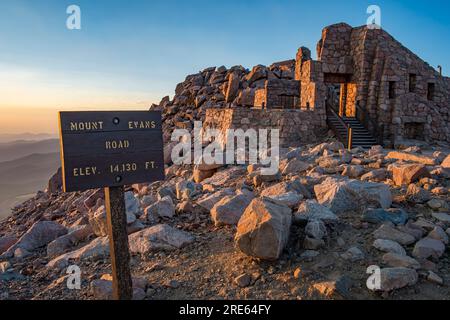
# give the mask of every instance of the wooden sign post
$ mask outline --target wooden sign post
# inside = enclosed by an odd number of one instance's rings
[[[120,300],[131,300],[133,294],[131,273],[129,265],[130,259],[128,240],[127,226],[125,209],[124,192],[123,187],[105,187],[105,199],[107,218],[108,232],[110,241],[110,248],[111,264],[113,280],[113,298]]]
[[[124,195],[124,185],[164,180],[163,142],[162,137],[162,124],[160,112],[137,111],[125,112],[59,112],[60,142],[63,188],[64,192],[81,191],[98,188],[105,188],[105,200],[113,281],[113,298],[119,300],[130,300],[133,294],[131,273],[129,264],[130,260],[128,241],[126,211]]]

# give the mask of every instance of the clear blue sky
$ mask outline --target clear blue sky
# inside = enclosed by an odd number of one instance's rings
[[[188,0],[182,1],[168,0],[0,0],[0,98],[0,108],[34,107],[39,108],[109,107],[114,106],[144,107],[168,94],[172,96],[176,84],[184,80],[185,76],[211,66],[242,64],[249,68],[257,64],[269,64],[275,61],[293,58],[299,46],[307,46],[314,52],[324,26],[339,22],[346,22],[354,26],[365,24],[368,16],[366,10],[369,4],[380,5],[382,12],[382,27],[433,66],[442,65],[445,74],[449,74],[450,30],[450,1],[367,1],[233,0]],[[72,4],[80,5],[82,14],[82,30],[66,30],[66,7]]]

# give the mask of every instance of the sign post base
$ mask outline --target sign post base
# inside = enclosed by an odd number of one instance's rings
[[[111,265],[112,269],[113,285],[113,299],[118,300],[131,300],[133,295],[132,281],[130,269],[130,258],[128,238],[126,212],[124,194],[124,187],[107,187],[105,190],[105,202],[110,248]]]

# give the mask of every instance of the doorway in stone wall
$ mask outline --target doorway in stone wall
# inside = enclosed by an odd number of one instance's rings
[[[356,118],[356,102],[357,88],[356,84],[350,82],[351,75],[347,74],[342,74],[324,73],[324,81],[328,88],[327,98],[327,102],[341,117]]]
[[[326,100],[327,108],[331,108],[337,113],[339,113],[340,107],[340,91],[341,87],[340,84],[327,84],[327,91]]]

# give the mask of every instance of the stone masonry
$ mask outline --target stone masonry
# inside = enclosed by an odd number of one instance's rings
[[[331,87],[339,87],[339,108],[342,116],[354,117],[360,120],[374,136],[381,136],[385,144],[394,144],[405,139],[450,142],[450,78],[445,77],[398,42],[384,30],[370,29],[365,26],[354,28],[344,23],[324,27],[321,40],[317,44],[317,60],[313,60],[309,48],[301,47],[298,51],[295,60],[284,61],[270,66],[278,72],[263,71],[261,66],[255,67],[247,78],[252,81],[256,79],[262,84],[251,90],[252,106],[247,103],[229,106],[233,110],[223,109],[207,112],[206,117],[209,124],[215,123],[222,129],[239,125],[243,128],[256,126],[275,125],[284,135],[289,133],[291,137],[283,137],[284,141],[299,139],[303,142],[310,142],[318,128],[322,129],[326,128],[326,107]],[[217,119],[231,117],[231,122],[221,124]],[[256,111],[252,109],[268,109],[271,112]],[[235,107],[243,109],[233,111]]]
[[[370,29],[365,26],[354,28],[346,24],[342,23],[326,27],[323,31],[322,37],[317,46],[317,53],[321,71],[324,75],[325,82],[333,76],[341,76],[346,80],[341,83],[346,94],[345,115],[358,117],[365,112],[372,120],[369,125],[375,123],[378,128],[369,128],[379,130],[384,127],[382,134],[386,143],[394,143],[399,140],[406,139],[414,139],[428,141],[443,141],[450,142],[450,128],[449,123],[450,117],[450,78],[442,76],[433,68],[409,50],[403,46],[384,30]]]
[[[267,110],[244,108],[235,108],[217,109],[213,108],[206,111],[206,119],[203,125],[206,128],[219,128],[223,135],[227,129],[240,129],[244,130],[251,129],[257,130],[262,129],[279,129],[280,145],[286,147],[298,145],[304,143],[316,142],[325,127],[325,121],[319,117],[316,112],[292,109],[279,109]]]

